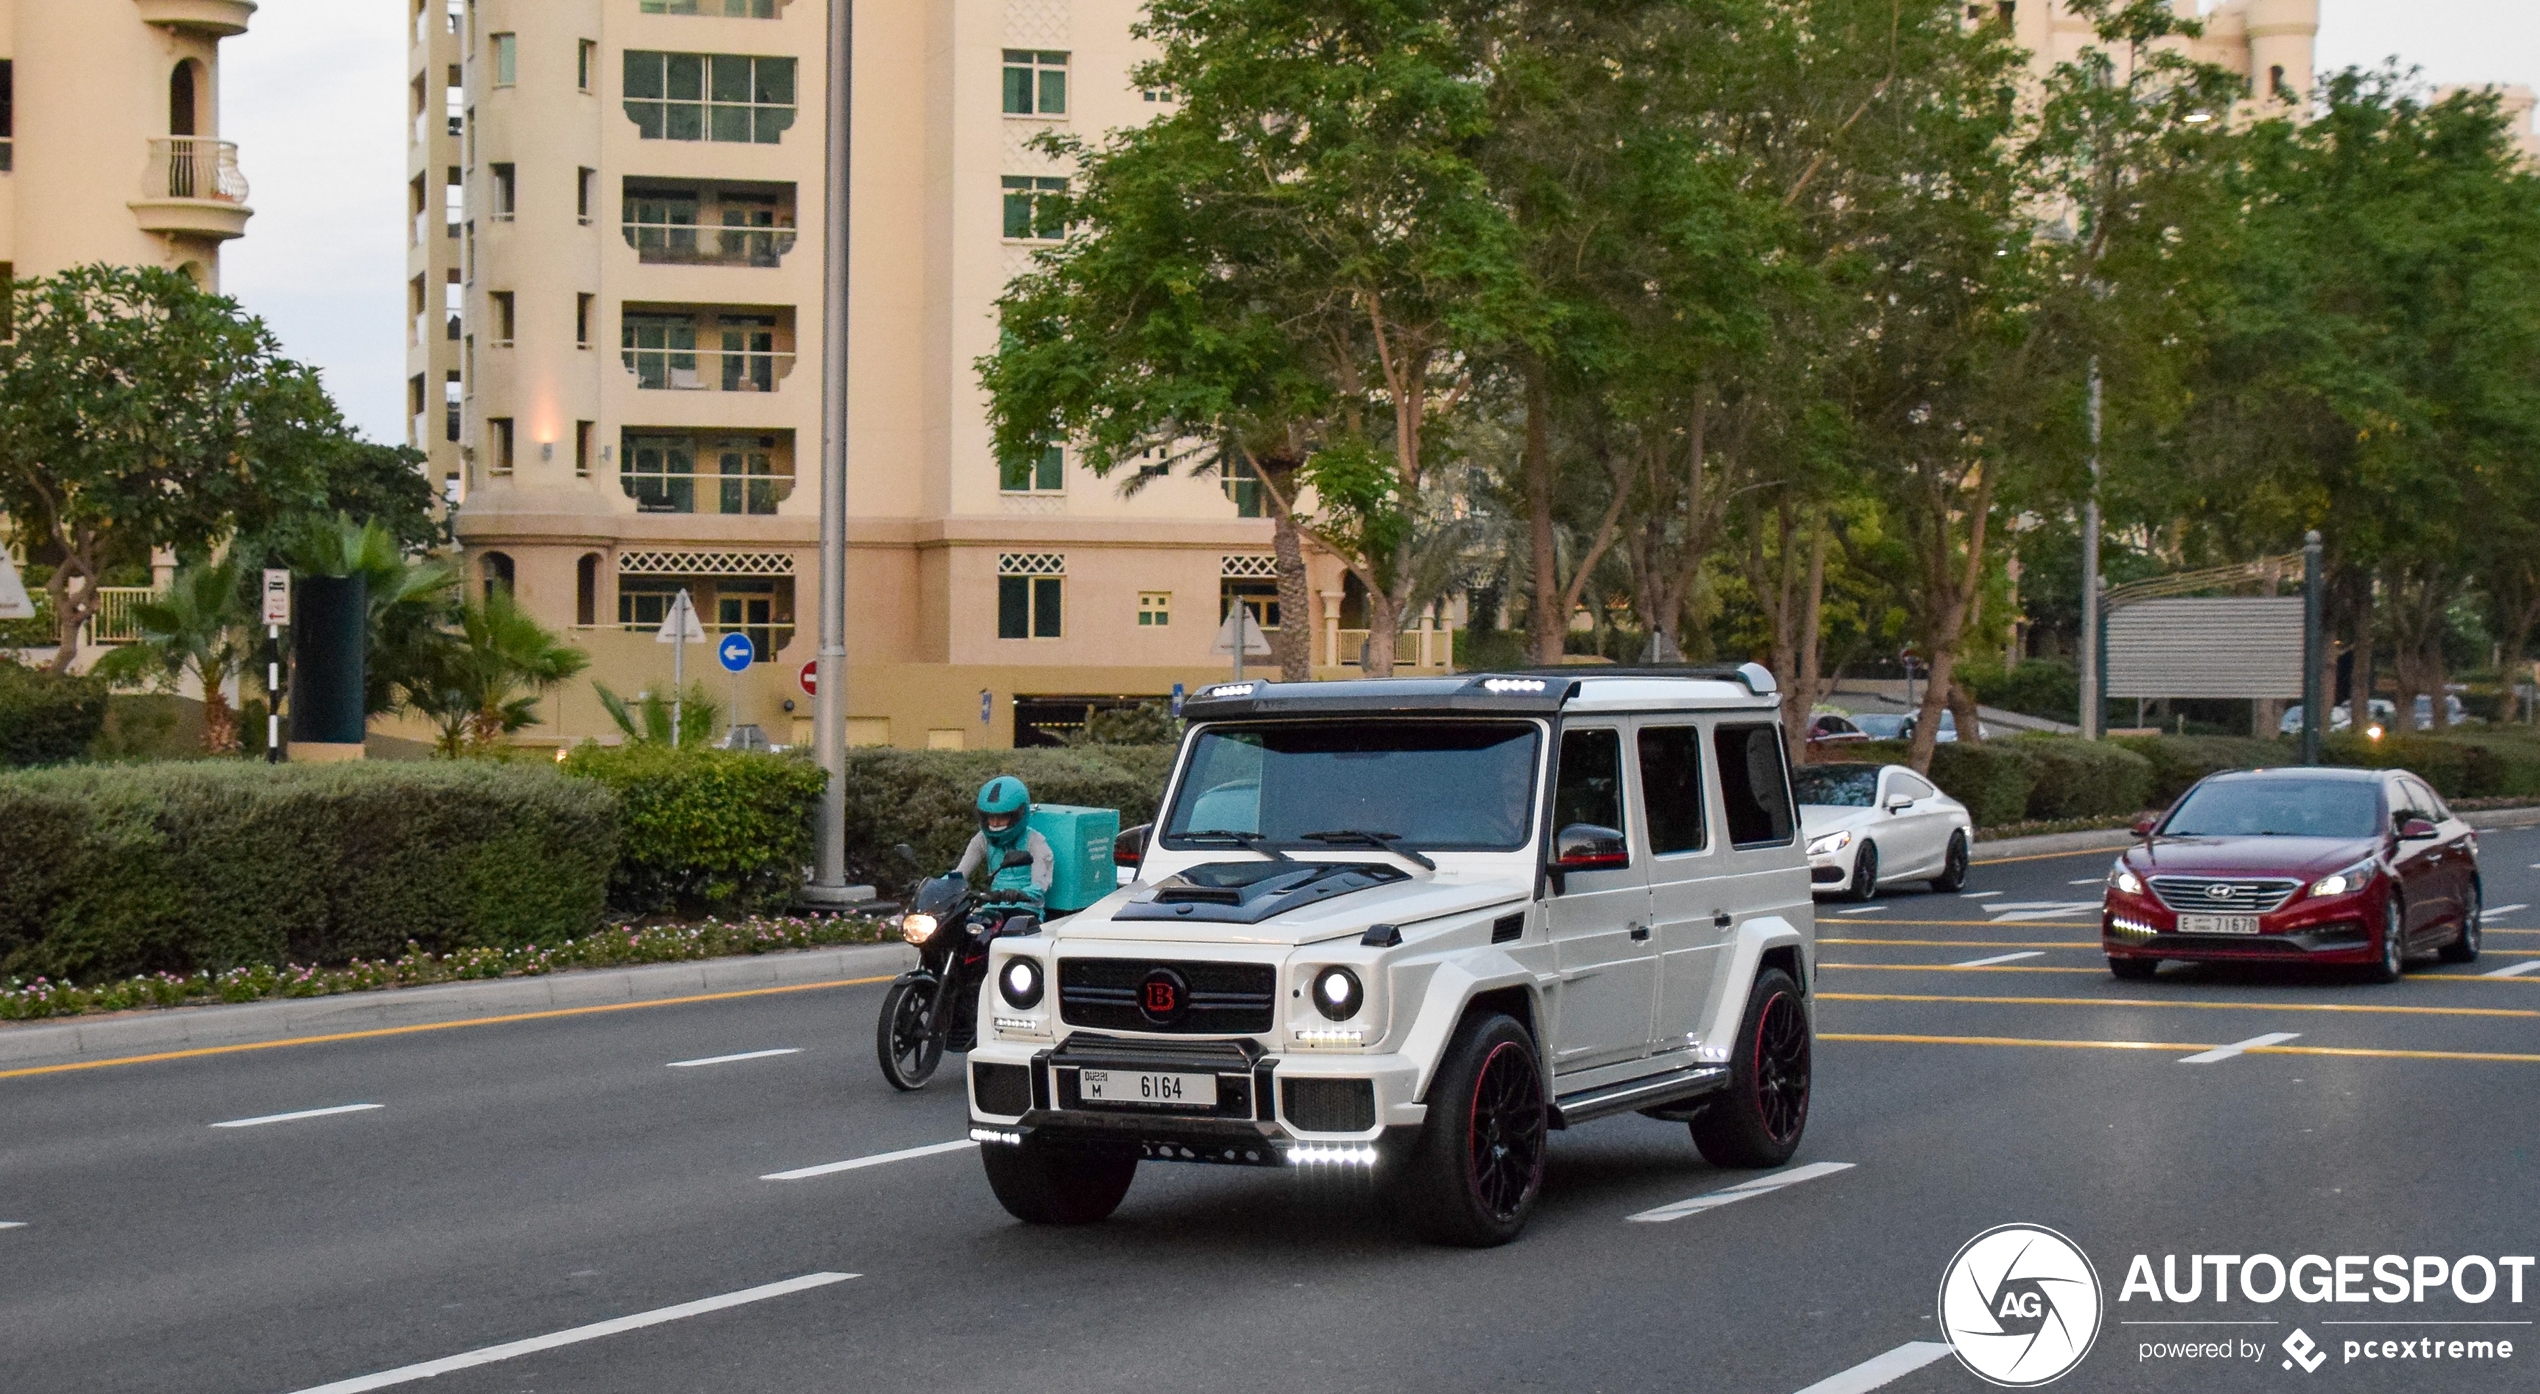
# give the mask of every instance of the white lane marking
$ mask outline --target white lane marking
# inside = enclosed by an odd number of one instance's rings
[[[431,1378],[443,1374],[760,1301],[856,1278],[859,1274],[818,1272],[766,1285],[622,1317],[302,1390],[295,1394],[353,1394]]]
[[[1874,913],[1887,907],[1876,905],[1866,905],[1837,911],[1835,913],[1841,915],[1856,915]]]
[[[2529,908],[2528,903],[2513,903],[2507,905],[2488,908],[2482,911],[2482,916],[2504,915]]]
[[[2095,901],[2058,901],[2006,902],[1986,905],[1982,908],[1998,922],[2009,920],[2045,919],[2085,913],[2098,913],[2103,902]]]
[[[974,1147],[979,1144],[969,1139],[962,1139],[764,1175],[759,1179],[785,1181],[805,1179]]]
[[[1974,892],[1959,892],[1961,899],[1980,899],[1998,896],[2003,893],[1996,890]]]
[[[2530,961],[2486,972],[2479,976],[2493,978],[2506,978],[2517,977],[2540,970],[2540,958]]]
[[[22,1222],[0,1221],[0,1229],[18,1228],[27,1226],[27,1222]]]
[[[313,1109],[213,1123],[209,1126],[216,1128],[242,1128],[364,1111],[377,1110],[385,1106],[373,1103],[362,1103]]]
[[[1795,1184],[1852,1169],[1855,1163],[1821,1162],[1777,1172],[1729,1187],[1628,1216],[1626,1221],[1651,1223],[1673,1221]]]
[[[1977,959],[1950,965],[1954,967],[1965,968],[1992,966],[2032,958],[2044,956],[2044,951],[2022,951]]]
[[[2095,876],[2068,881],[2067,885],[2081,886],[2088,885],[2095,886],[2104,884],[2107,879],[2103,876]]]
[[[2233,1058],[2255,1047],[2274,1045],[2297,1039],[2300,1033],[2278,1032],[2262,1035],[2182,1058],[2180,1063],[2215,1063]]]
[[[1909,1342],[1803,1389],[1797,1394],[1865,1394],[1952,1354],[1953,1346],[1944,1342]]]
[[[802,1048],[777,1048],[687,1060],[667,1063],[667,1068],[689,1068],[750,1060],[801,1053]]]

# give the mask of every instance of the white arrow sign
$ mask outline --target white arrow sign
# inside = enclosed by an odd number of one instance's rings
[[[5,550],[0,550],[0,619],[26,619],[35,617],[35,607],[12,560]]]

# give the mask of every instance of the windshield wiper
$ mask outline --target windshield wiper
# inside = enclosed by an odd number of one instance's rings
[[[1381,831],[1346,829],[1304,833],[1300,836],[1304,840],[1327,843],[1351,843],[1378,848],[1402,857],[1430,871],[1437,870],[1435,862],[1419,851],[1404,844],[1405,840],[1400,835]]]
[[[1295,860],[1269,842],[1264,834],[1218,829],[1186,832],[1178,835],[1185,842],[1233,844],[1263,855],[1276,862],[1289,862]]]

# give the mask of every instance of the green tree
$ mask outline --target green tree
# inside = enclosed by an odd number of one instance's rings
[[[454,638],[445,627],[458,618],[460,569],[453,559],[416,556],[388,523],[373,518],[357,523],[341,512],[325,522],[310,520],[297,530],[289,560],[300,574],[331,577],[363,576],[366,581],[368,633],[365,669],[365,715],[378,715],[394,710],[443,667]]]
[[[178,568],[164,594],[134,606],[132,616],[140,637],[107,653],[93,666],[94,675],[117,682],[151,681],[170,688],[188,675],[196,680],[202,693],[204,750],[215,755],[236,754],[241,744],[238,718],[226,688],[251,659],[254,611],[249,600],[247,570],[236,551],[216,559]]]
[[[404,681],[406,704],[440,727],[439,751],[449,757],[492,748],[501,738],[538,721],[538,698],[589,667],[589,654],[558,639],[527,614],[505,589],[497,587],[481,603],[463,605],[452,641],[435,649],[421,671]]]
[[[700,748],[710,744],[721,719],[721,708],[703,683],[692,683],[674,702],[668,694],[647,690],[631,702],[604,684],[594,683],[594,690],[603,708],[630,744]]]

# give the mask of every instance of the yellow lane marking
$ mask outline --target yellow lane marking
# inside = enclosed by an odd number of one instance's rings
[[[2003,919],[1978,921],[1971,920],[1874,919],[1870,918],[1827,920],[1822,919],[1818,922],[1824,927],[1847,927],[1860,925],[1927,927],[2001,927],[2019,929],[2033,929],[2041,927],[2088,927],[2094,922],[2072,918],[2024,920],[2014,915]]]
[[[2096,856],[2107,857],[2124,850],[2133,843],[2122,845],[2065,852],[2036,854],[1986,859],[1981,858],[1970,861],[1972,866],[2000,865],[2041,860],[2058,859],[2082,856]]]
[[[1919,994],[1881,994],[1822,991],[1816,995],[1823,1000],[1972,1004],[2054,1005],[2093,1007],[2293,1011],[2348,1013],[2520,1018],[2540,1018],[2540,1011],[2526,1009],[2186,1000]]]
[[[2218,1047],[2196,1044],[2151,1042],[1886,1034],[1824,1033],[1820,1040],[1852,1042],[2125,1050],[2130,1051],[2197,1052]],[[2540,1054],[2525,1054],[2271,1045],[2245,1047],[2246,1054],[2269,1054],[2478,1061],[2540,1064]]]
[[[1865,964],[1821,962],[1818,967],[1825,969],[1845,969],[1875,971],[1937,971],[2003,973],[2051,973],[2108,975],[2105,968],[2081,968],[2014,966],[1965,967],[1937,964]]]
[[[2100,940],[2048,941],[2009,941],[1836,937],[1821,936],[1817,942],[1821,944],[1833,944],[1991,948],[2085,949],[2096,950],[2101,947]]]
[[[14,1078],[317,1044],[389,1037],[469,1027],[571,1017],[793,993],[891,981],[893,974],[869,977],[559,1009],[218,1046],[194,1048],[132,1056],[0,1071],[0,1079]]]

